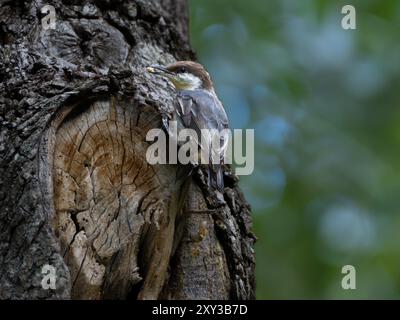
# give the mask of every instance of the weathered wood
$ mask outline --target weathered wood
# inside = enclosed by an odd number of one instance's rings
[[[61,244],[61,252],[70,271],[72,286],[72,298],[96,299],[101,298],[125,298],[134,285],[140,282],[145,273],[144,284],[141,295],[147,298],[157,298],[165,277],[173,241],[175,216],[180,209],[177,205],[182,181],[176,181],[176,168],[168,165],[153,166],[148,164],[145,157],[148,144],[145,140],[146,133],[149,129],[160,127],[160,116],[150,107],[140,110],[132,107],[132,101],[122,101],[113,98],[97,100],[86,106],[75,106],[74,111],[63,122],[56,132],[54,155],[54,199],[55,207],[54,228]],[[139,273],[138,256],[140,249],[151,252],[148,266]],[[141,246],[141,240],[151,238]],[[151,250],[154,242],[157,247],[155,251]]]
[[[161,117],[167,116],[174,104],[174,90],[164,81],[143,72],[146,65],[195,58],[188,42],[188,18],[186,1],[64,1],[51,1],[57,12],[56,30],[43,30],[40,22],[42,1],[0,1],[0,243],[0,299],[72,298],[77,299],[120,299],[127,298],[152,299],[162,298],[175,299],[247,299],[254,298],[254,258],[250,211],[232,175],[226,175],[226,190],[223,201],[214,201],[215,195],[209,193],[201,167],[195,171],[192,183],[177,172],[178,165],[150,165],[145,161],[146,133],[150,128],[161,128]],[[47,264],[56,268],[56,289],[44,289],[41,284],[43,278],[42,267]]]
[[[217,299],[221,300],[229,298],[230,287],[231,283],[225,254],[219,240],[216,235],[214,227],[214,220],[213,215],[214,211],[209,209],[200,189],[196,184],[192,183],[186,200],[186,204],[183,209],[181,221],[183,233],[176,252],[171,261],[171,275],[168,282],[166,283],[162,297],[166,299]]]

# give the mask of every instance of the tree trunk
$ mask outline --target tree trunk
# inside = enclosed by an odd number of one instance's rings
[[[68,0],[52,0],[56,15],[55,29],[48,29],[42,24],[48,13],[41,10],[48,2],[38,1],[0,1],[0,157],[0,299],[158,299],[254,299],[254,237],[251,232],[250,208],[237,186],[235,176],[227,172],[223,206],[217,204],[207,187],[205,176],[201,168],[196,169],[190,180],[181,177],[178,165],[148,165],[145,156],[148,145],[145,138],[149,129],[161,127],[162,116],[170,112],[174,103],[174,92],[164,81],[146,74],[144,67],[154,63],[166,64],[178,60],[194,60],[194,54],[189,45],[187,3],[183,0],[90,1]],[[55,287],[46,287],[47,265],[55,268]]]

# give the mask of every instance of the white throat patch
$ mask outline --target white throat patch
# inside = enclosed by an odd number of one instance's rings
[[[197,77],[190,73],[183,73],[179,75],[180,80],[179,83],[174,83],[174,85],[178,88],[176,89],[191,90],[195,90],[200,88],[202,84],[202,83],[201,79]]]

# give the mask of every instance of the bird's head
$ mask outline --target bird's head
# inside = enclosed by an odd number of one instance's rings
[[[201,64],[195,62],[189,61],[181,61],[165,66],[154,65],[147,67],[147,71],[150,73],[159,75],[171,81],[174,86],[178,91],[185,90],[195,90],[197,89],[212,90],[213,86],[212,81],[208,73]]]

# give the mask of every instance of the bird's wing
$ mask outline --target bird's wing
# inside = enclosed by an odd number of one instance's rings
[[[205,132],[200,129],[214,129],[219,135],[223,130],[228,128],[228,119],[224,109],[217,97],[203,90],[188,90],[186,91],[181,91],[178,96],[179,108],[177,108],[177,112],[180,116],[185,126],[195,130],[198,136],[202,138],[200,147],[211,153],[216,153],[222,161],[228,145],[229,135],[226,134],[220,135],[219,147],[212,144],[214,136],[213,136],[211,131]]]

